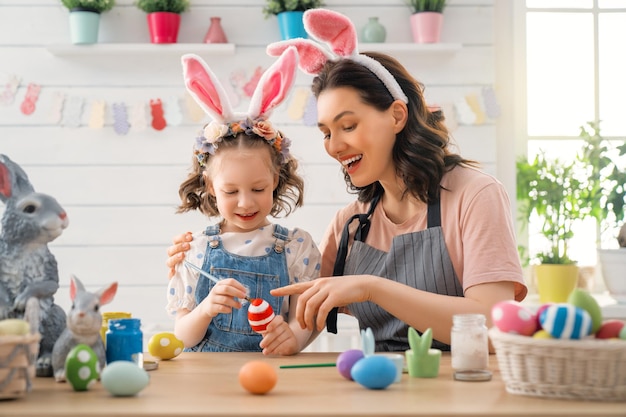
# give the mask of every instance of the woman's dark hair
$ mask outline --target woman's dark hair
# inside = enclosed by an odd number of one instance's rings
[[[270,155],[273,168],[277,171],[279,177],[277,186],[273,193],[273,206],[270,215],[275,216],[283,212],[287,215],[303,204],[304,182],[297,172],[298,162],[292,157],[284,163],[282,155],[262,137],[255,135],[248,136],[244,133],[239,133],[236,137],[226,138],[219,143],[215,154],[219,155],[224,149],[258,149],[266,147]],[[179,195],[182,201],[176,212],[180,213],[197,210],[210,217],[219,215],[215,197],[209,193],[203,176],[204,172],[210,173],[212,163],[216,159],[212,154],[204,158],[205,166],[201,167],[196,156],[194,155],[190,172],[187,178],[179,187]]]
[[[393,75],[408,98],[408,120],[403,130],[397,134],[392,153],[397,175],[402,178],[406,186],[405,194],[409,193],[427,204],[438,198],[440,191],[440,183],[444,173],[459,165],[476,166],[477,162],[465,159],[451,151],[449,147],[450,139],[448,130],[444,123],[444,116],[441,110],[431,111],[426,104],[423,93],[424,86],[412,77],[408,72],[396,59],[381,53],[369,52],[364,54],[378,61]],[[345,87],[354,89],[365,104],[372,106],[381,111],[387,110],[395,100],[379,78],[364,66],[349,59],[342,59],[337,61],[328,61],[313,81],[312,90],[316,99],[323,90]],[[378,182],[362,187],[357,187],[353,185],[348,174],[344,172],[344,177],[350,192],[357,193],[359,201],[368,202],[383,190]]]

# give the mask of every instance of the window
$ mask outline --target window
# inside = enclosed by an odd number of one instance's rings
[[[531,157],[541,150],[549,157],[572,158],[581,147],[580,127],[591,121],[599,121],[602,136],[617,143],[624,140],[626,132],[626,65],[623,58],[626,47],[626,0],[526,0],[525,5],[519,7],[525,21],[524,34],[526,49],[525,60],[526,103],[525,110],[527,150]],[[596,265],[596,229],[594,220],[577,225],[575,236],[570,243],[572,258],[577,259],[580,265]],[[528,232],[528,247],[530,255],[540,250],[541,239],[532,220]],[[616,227],[601,233],[602,247],[616,247]]]

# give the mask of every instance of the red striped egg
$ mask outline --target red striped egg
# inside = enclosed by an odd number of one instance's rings
[[[550,306],[541,312],[540,320],[542,328],[548,332],[552,337],[562,339],[580,339],[591,334],[592,328],[592,319],[588,312],[581,308],[569,304],[559,303]]]
[[[269,303],[265,300],[260,298],[256,298],[251,300],[250,305],[248,309],[248,319],[252,329],[256,332],[261,332],[265,331],[268,324],[274,319],[275,315],[273,310]]]

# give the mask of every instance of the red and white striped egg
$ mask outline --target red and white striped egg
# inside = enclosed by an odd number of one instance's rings
[[[550,306],[541,312],[540,321],[542,328],[548,332],[552,337],[560,339],[580,339],[591,334],[592,328],[592,320],[590,314],[585,310],[579,307],[564,303],[558,303]]]
[[[265,300],[260,298],[256,298],[251,300],[248,310],[248,319],[252,329],[256,332],[261,332],[265,331],[268,324],[274,319],[275,315],[273,310],[270,304]]]

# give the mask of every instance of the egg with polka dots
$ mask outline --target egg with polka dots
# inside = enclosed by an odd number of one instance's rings
[[[492,319],[493,323],[501,332],[517,334],[527,336],[532,336],[538,329],[538,321],[536,315],[530,310],[517,301],[509,300],[498,302],[492,309]]]
[[[183,342],[176,338],[174,334],[170,332],[163,332],[155,334],[151,337],[148,343],[148,351],[151,356],[159,360],[169,360],[178,356],[183,350],[184,346]]]
[[[92,348],[84,344],[78,344],[67,355],[65,363],[65,370],[66,378],[75,391],[84,391],[88,390],[90,386],[98,380],[100,376],[100,367],[98,358]]]

